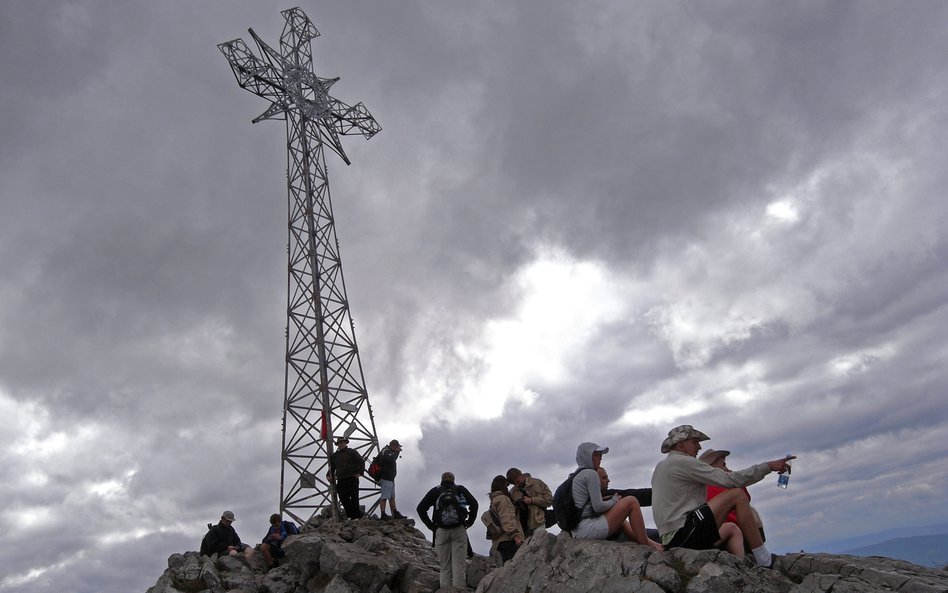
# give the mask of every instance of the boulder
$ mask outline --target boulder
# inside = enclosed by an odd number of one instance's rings
[[[803,553],[778,556],[773,569],[758,568],[749,557],[741,559],[717,550],[700,551],[677,549],[659,553],[648,547],[626,542],[580,540],[538,532],[528,539],[510,562],[501,567],[495,558],[476,556],[468,561],[467,592],[488,593],[788,593],[948,593],[948,572],[886,558]],[[238,556],[207,557],[191,552],[169,556],[167,569],[148,593],[446,593],[453,588],[439,589],[439,565],[430,542],[408,520],[382,521],[368,519],[340,522],[318,517],[284,543],[285,557],[278,566],[267,571],[258,555],[250,561]]]
[[[750,558],[739,559],[725,552],[714,550],[699,551],[679,549],[658,553],[645,546],[629,543],[572,539],[565,535],[536,534],[525,543],[510,562],[486,575],[479,583],[477,593],[576,593],[589,591],[643,593],[867,593],[898,591],[923,593],[948,592],[948,573],[886,558],[868,558],[823,554],[792,554],[779,557],[772,570],[756,566]]]

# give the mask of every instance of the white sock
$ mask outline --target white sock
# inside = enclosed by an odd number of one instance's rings
[[[764,567],[769,567],[771,564],[771,554],[767,548],[763,543],[760,547],[751,550],[753,554],[758,565]]]

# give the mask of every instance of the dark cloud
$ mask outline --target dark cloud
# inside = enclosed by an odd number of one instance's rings
[[[447,468],[485,502],[490,477],[517,465],[555,486],[573,468],[576,444],[587,439],[612,447],[604,463],[619,486],[647,486],[666,430],[690,422],[713,436],[708,446],[731,449],[733,468],[799,452],[790,490],[778,490],[770,478],[750,490],[777,550],[890,527],[944,520],[944,381],[945,263],[942,138],[945,128],[944,5],[836,2],[783,5],[636,3],[380,3],[356,0],[342,4],[303,6],[323,35],[312,42],[318,75],[342,77],[332,91],[346,103],[364,102],[383,127],[374,139],[347,138],[351,168],[334,158],[327,163],[350,304],[380,440],[399,438],[406,447],[398,470],[399,509],[407,514]],[[278,500],[286,277],[285,137],[283,121],[249,124],[267,103],[238,87],[216,44],[255,32],[275,42],[284,24],[278,10],[244,1],[115,6],[13,1],[0,7],[1,74],[0,201],[0,411],[4,417],[0,524],[8,535],[0,590],[144,590],[158,578],[169,554],[196,548],[207,524],[231,508],[245,541],[255,541]]]

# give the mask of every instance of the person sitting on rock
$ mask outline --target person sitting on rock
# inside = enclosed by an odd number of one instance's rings
[[[696,455],[701,448],[700,442],[710,438],[690,425],[682,425],[671,429],[661,445],[661,452],[667,456],[657,464],[652,477],[653,499],[653,515],[666,548],[682,547],[696,549],[708,549],[722,546],[737,557],[744,557],[743,537],[747,538],[757,564],[764,567],[772,566],[773,558],[761,539],[746,495],[740,488],[760,481],[771,472],[782,473],[788,469],[788,462],[792,457],[760,463],[745,469],[728,473],[721,469],[712,467],[698,460]],[[706,502],[706,487],[709,483],[727,488],[725,492]],[[736,512],[737,524],[724,522],[731,510]]]
[[[270,516],[270,526],[267,534],[263,539],[260,548],[261,553],[269,567],[273,567],[276,563],[276,559],[284,557],[285,553],[282,548],[282,544],[288,535],[295,535],[299,533],[297,526],[292,521],[283,521],[280,514],[274,514]]]
[[[704,462],[713,467],[718,468],[730,473],[731,471],[726,464],[726,458],[731,451],[708,449],[699,456],[699,460]],[[708,501],[727,490],[727,488],[710,484],[707,486],[706,495]],[[759,513],[751,505],[751,510],[755,520],[762,541],[767,542]],[[724,521],[737,524],[736,511],[731,511]],[[752,500],[750,494],[746,487],[740,489],[746,494],[748,501]],[[745,538],[745,549],[748,543]]]
[[[546,509],[553,503],[553,494],[548,486],[541,480],[533,477],[528,473],[524,473],[517,468],[509,468],[506,473],[506,479],[511,486],[509,494],[518,512],[518,516],[524,532],[528,538],[536,529],[546,528]]]
[[[613,497],[608,500],[603,499],[600,486],[600,479],[597,471],[601,463],[602,455],[608,453],[609,447],[601,447],[594,443],[584,442],[578,446],[576,454],[577,470],[574,474],[572,485],[572,494],[574,505],[581,510],[581,519],[576,528],[572,530],[573,537],[584,539],[607,539],[621,530],[629,540],[652,548],[659,551],[663,549],[661,545],[649,539],[645,530],[644,522],[638,501],[633,497]]]
[[[524,539],[524,532],[511,496],[507,489],[509,477],[498,475],[493,478],[489,495],[490,501],[490,509],[496,516],[503,531],[500,535],[493,540],[494,545],[501,558],[503,564],[512,559]]]
[[[242,554],[249,560],[253,556],[254,548],[242,542],[232,525],[235,520],[235,514],[228,510],[222,513],[219,523],[211,528],[205,537],[205,541],[202,547],[202,552],[209,556],[215,554],[222,556],[226,554],[234,556]]]
[[[618,494],[622,496],[631,496],[635,497],[641,507],[651,506],[652,502],[652,488],[639,488],[619,489],[609,488],[610,480],[606,471],[601,466],[597,471],[600,477],[601,490],[604,498],[608,498]]]
[[[641,507],[646,506],[651,506],[652,496],[652,492],[651,488],[637,489],[623,489],[621,490],[609,488],[610,480],[607,470],[600,465],[597,470],[600,480],[600,488],[604,500],[608,500],[616,496],[630,496],[635,497]],[[652,541],[661,542],[657,529],[646,528],[646,534]],[[609,539],[616,539],[615,536]],[[621,535],[617,533],[616,536]]]

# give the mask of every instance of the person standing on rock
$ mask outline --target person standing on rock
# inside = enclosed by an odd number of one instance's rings
[[[397,472],[397,461],[403,448],[397,440],[393,440],[380,451],[379,460],[381,467],[379,475],[379,480],[381,491],[379,504],[381,520],[399,519],[407,518],[396,509],[395,486],[394,482]],[[392,513],[391,517],[386,514],[386,501],[390,501]]]
[[[546,509],[553,503],[553,494],[548,486],[543,481],[533,477],[528,473],[524,473],[517,468],[509,468],[506,473],[506,479],[511,486],[510,493],[512,501],[517,509],[523,530],[528,538],[535,530],[546,527]]]
[[[459,589],[466,588],[467,535],[465,530],[473,525],[478,509],[477,499],[463,486],[455,483],[455,475],[451,472],[443,472],[440,485],[431,489],[418,504],[416,511],[423,522],[433,533],[433,542],[440,566],[440,587],[452,586]],[[432,510],[431,518],[428,511]]]
[[[201,553],[210,556],[214,554],[221,556],[226,554],[236,556],[242,553],[248,560],[253,556],[254,551],[253,547],[243,543],[232,525],[236,518],[232,511],[227,510],[222,513],[219,523],[211,528],[206,535],[201,547]]]
[[[701,447],[700,442],[710,438],[690,425],[682,425],[671,429],[661,445],[661,452],[667,456],[657,464],[652,476],[653,502],[653,515],[666,548],[682,547],[694,549],[706,549],[722,547],[741,559],[744,555],[743,537],[746,537],[757,564],[764,567],[772,566],[773,558],[761,538],[747,496],[740,488],[760,481],[771,472],[788,472],[788,462],[795,456],[761,463],[742,470],[727,472],[696,459]],[[706,502],[706,488],[709,484],[726,487],[725,492]],[[725,522],[730,511],[736,512],[737,524]]]
[[[491,483],[490,502],[490,509],[499,520],[502,531],[493,541],[495,548],[501,557],[502,564],[512,559],[524,539],[524,532],[510,494],[507,489],[510,472],[506,476],[496,475]]]
[[[343,436],[336,439],[336,450],[329,459],[329,471],[327,476],[330,481],[335,481],[337,495],[344,509],[348,519],[357,519],[365,515],[359,505],[359,478],[364,474],[365,466],[364,460],[358,452],[348,447],[348,438]]]

